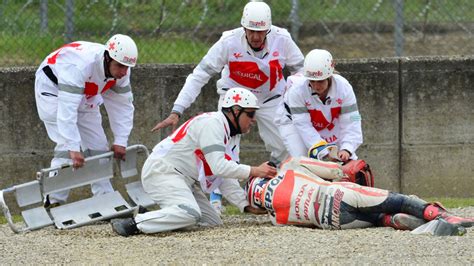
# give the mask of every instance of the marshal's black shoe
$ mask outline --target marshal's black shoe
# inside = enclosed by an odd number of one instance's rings
[[[136,224],[133,218],[126,218],[124,219],[112,219],[111,222],[113,231],[118,234],[122,236],[127,237],[133,235],[139,234],[140,232],[136,225]]]

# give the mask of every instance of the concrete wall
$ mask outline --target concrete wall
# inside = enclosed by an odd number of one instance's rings
[[[338,61],[337,69],[353,84],[363,119],[364,143],[357,153],[373,167],[376,177],[376,186],[406,193],[412,193],[422,196],[474,197],[474,108],[474,57],[454,58],[401,58]],[[33,92],[35,68],[0,69],[0,151],[0,189],[34,179],[36,170],[49,166],[53,144],[47,137],[45,130],[37,115]],[[159,140],[169,134],[169,129],[156,135],[149,132],[158,121],[167,116],[186,77],[192,70],[192,65],[143,65],[133,70],[132,79],[136,107],[135,124],[129,144],[142,143],[151,149]],[[242,140],[242,162],[255,164],[268,159],[256,129]],[[214,77],[203,90],[197,101],[186,113],[185,118],[202,111],[212,111],[216,109],[217,97]],[[104,126],[109,127],[105,119]]]
[[[401,178],[402,190],[408,193],[415,193],[419,192],[428,195],[446,195],[464,197],[474,197],[474,61],[472,57],[468,60],[449,60],[445,61],[429,60],[412,61],[406,60],[401,62],[401,81],[402,85],[401,92],[402,119],[401,128],[402,135],[401,142],[403,154],[401,161]]]

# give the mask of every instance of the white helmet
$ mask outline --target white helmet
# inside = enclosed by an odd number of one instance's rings
[[[137,47],[134,41],[128,36],[120,34],[116,34],[107,41],[105,49],[109,52],[110,57],[121,64],[126,66],[133,67],[136,65],[137,59],[138,54]]]
[[[244,108],[252,108],[259,109],[258,100],[256,96],[253,93],[246,89],[240,88],[232,88],[227,91],[224,97],[224,99],[222,105],[223,108],[228,108],[236,105],[241,107]]]
[[[250,2],[245,5],[241,21],[241,25],[245,28],[250,30],[259,31],[266,31],[270,29],[272,23],[271,18],[271,9],[266,3],[262,2]]]
[[[307,79],[312,80],[324,80],[332,76],[334,71],[335,63],[331,55],[328,51],[319,49],[314,49],[307,54],[304,61],[304,75]]]

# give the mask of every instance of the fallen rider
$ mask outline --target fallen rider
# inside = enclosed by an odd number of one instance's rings
[[[273,178],[254,177],[249,179],[245,187],[250,206],[266,210],[270,215],[273,225],[293,225],[313,227],[324,229],[347,229],[380,226],[392,227],[401,230],[413,230],[417,228],[417,233],[430,233],[434,235],[463,235],[466,231],[465,227],[471,227],[474,223],[474,218],[461,218],[450,213],[439,203],[428,203],[415,196],[410,196],[381,189],[364,186],[349,182],[336,182],[345,178],[341,167],[338,163],[326,162],[304,157],[290,159],[282,164],[277,176]],[[435,221],[428,225],[429,221]]]

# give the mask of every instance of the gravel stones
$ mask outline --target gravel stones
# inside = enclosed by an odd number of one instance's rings
[[[223,217],[225,225],[213,228],[200,228],[149,235],[139,235],[126,238],[116,235],[112,232],[110,224],[102,223],[70,230],[59,230],[51,227],[24,234],[14,234],[6,224],[0,226],[0,264],[60,264],[64,263],[97,264],[227,264],[269,264],[303,263],[318,264],[436,264],[441,265],[464,264],[474,264],[474,228],[468,228],[467,235],[460,237],[437,237],[425,235],[414,235],[406,231],[397,231],[390,228],[374,228],[334,231],[328,231],[290,226],[274,227],[266,216],[240,215]],[[460,215],[474,217],[474,207],[451,209],[451,211]]]

